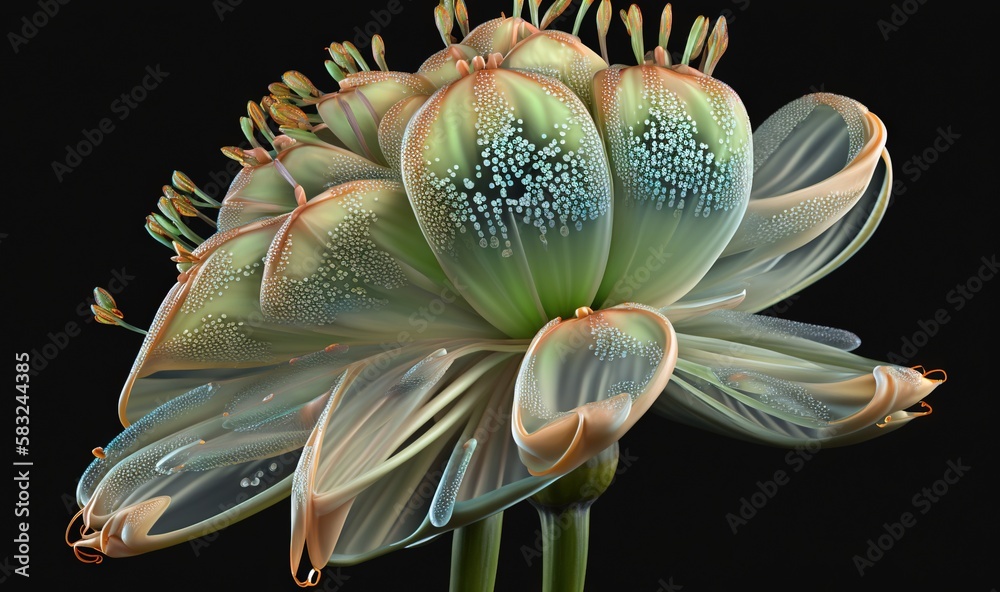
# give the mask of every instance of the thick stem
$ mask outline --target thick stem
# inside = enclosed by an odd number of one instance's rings
[[[543,546],[543,592],[583,592],[586,574],[589,542],[589,528],[590,502],[580,504],[574,504],[559,510],[537,505],[540,517]]]
[[[455,530],[453,534],[450,588],[450,592],[490,592],[494,590],[501,536],[503,512],[499,512],[479,521]]]

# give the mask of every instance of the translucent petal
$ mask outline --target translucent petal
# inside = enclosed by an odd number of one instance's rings
[[[632,299],[658,307],[668,306],[687,293],[707,272],[737,228],[746,208],[750,187],[752,142],[748,117],[740,99],[727,85],[684,66],[677,70],[650,65],[625,68],[615,67],[600,71],[594,79],[595,111],[615,175],[614,231],[607,269],[595,302],[604,307]]]
[[[731,340],[685,334],[678,328],[679,358],[671,382],[656,403],[656,410],[672,419],[722,434],[759,443],[789,447],[812,442],[828,445],[843,445],[868,439],[887,432],[885,426],[897,427],[908,420],[927,413],[908,411],[943,381],[930,379],[912,369],[882,364],[815,342],[800,348],[805,339],[779,330],[769,335],[764,332]]]
[[[428,98],[424,95],[414,95],[398,102],[386,112],[379,125],[378,130],[379,143],[383,153],[390,167],[397,175],[401,175],[401,160],[403,137],[408,123]]]
[[[528,337],[548,320],[591,302],[605,264],[611,228],[611,179],[599,135],[583,103],[559,81],[529,73],[498,69],[479,70],[437,92],[412,119],[403,140],[403,181],[423,232],[450,280],[485,319],[512,337]]]
[[[465,365],[449,376],[448,369],[459,358],[476,352],[475,348],[457,348],[450,353],[442,349],[428,353],[425,346],[413,346],[392,357],[378,358],[358,366],[339,383],[303,451],[293,486],[291,563],[295,574],[304,546],[314,569],[320,569],[326,564],[338,542],[345,519],[355,497],[391,470],[462,425],[475,401],[465,397],[423,433],[417,433],[473,381],[503,358],[479,358],[480,364],[462,375]],[[450,381],[450,385],[441,392],[436,386]],[[371,368],[388,366],[384,371],[371,372]]]
[[[636,305],[624,305],[588,314],[589,309],[566,321],[554,320],[539,331],[528,350],[518,375],[513,406],[512,430],[522,461],[533,475],[565,474],[619,439],[650,406],[669,378],[676,358],[676,339],[669,321],[653,309]]]
[[[517,447],[511,437],[511,408],[519,358],[512,358],[492,369],[470,385],[462,399],[475,402],[462,431],[452,430],[391,471],[357,496],[351,505],[330,564],[351,565],[402,548],[421,543],[440,534],[479,520],[521,501],[552,482],[556,477],[535,477],[530,475],[518,458]],[[461,459],[451,467],[464,466],[464,474],[447,470],[450,459]],[[471,454],[465,443],[476,441],[475,450]]]

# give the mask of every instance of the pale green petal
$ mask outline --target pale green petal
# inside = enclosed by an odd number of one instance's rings
[[[740,99],[728,86],[691,68],[671,69],[647,65],[627,68],[615,67],[600,71],[595,78],[595,113],[609,153],[615,180],[614,228],[608,266],[595,302],[604,307],[625,301],[636,301],[659,307],[670,305],[686,294],[710,268],[741,222],[750,191],[752,142],[748,117]]]
[[[748,310],[757,310],[784,297],[775,293],[782,282],[803,287],[817,267],[830,263],[829,272],[860,247],[874,229],[884,210],[892,177],[876,174],[882,169],[886,136],[883,123],[862,105],[846,97],[821,93],[804,97],[779,110],[754,134],[756,175],[751,200],[739,229],[716,264],[691,292],[692,297],[748,286],[748,298],[743,307]],[[747,284],[747,279],[769,272],[775,272],[762,282],[762,293],[759,298]],[[803,250],[782,265],[781,258],[805,246]],[[811,157],[804,163],[799,160],[802,154]],[[837,225],[847,217],[849,222]]]
[[[579,38],[571,34],[556,30],[542,30],[521,41],[507,54],[501,67],[528,71],[558,79],[575,93],[589,109],[593,109],[594,75],[608,66],[603,58],[581,42]]]
[[[676,339],[669,321],[653,309],[637,305],[623,305],[595,312],[579,310],[577,318],[564,321],[554,320],[539,331],[528,350],[518,376],[513,407],[512,430],[522,461],[533,475],[557,475],[569,472],[619,439],[650,406],[669,378],[676,355]]]
[[[815,441],[829,446],[848,444],[872,438],[925,413],[909,410],[941,383],[909,368],[887,365],[851,354],[830,345],[849,346],[853,336],[837,330],[723,311],[709,314],[678,330],[679,357],[671,382],[656,403],[656,410],[672,419],[729,436],[765,444],[790,447]]]
[[[485,22],[473,29],[466,38],[461,41],[462,45],[470,47],[481,56],[486,57],[493,53],[499,53],[505,56],[520,41],[538,31],[532,24],[519,17],[509,17],[507,18],[496,18]]]
[[[572,92],[556,80],[530,73],[498,69],[479,70],[438,91],[411,120],[403,144],[403,179],[420,226],[449,279],[484,318],[512,337],[529,337],[548,320],[591,303],[605,265],[611,228],[611,181],[601,140],[586,108]]]

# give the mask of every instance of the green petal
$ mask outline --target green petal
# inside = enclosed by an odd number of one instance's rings
[[[403,141],[403,179],[422,230],[448,277],[482,316],[510,336],[527,337],[550,319],[591,303],[604,268],[610,236],[610,177],[601,141],[586,108],[570,90],[556,80],[525,72],[481,69],[438,91],[411,120]]]
[[[510,17],[506,18],[497,18],[487,21],[476,27],[461,41],[462,45],[470,47],[481,56],[488,56],[493,53],[499,53],[505,56],[520,41],[538,31],[532,24],[519,17]]]
[[[832,329],[771,320],[741,313],[712,313],[678,329],[678,362],[670,384],[655,405],[658,412],[678,421],[740,439],[783,447],[818,442],[828,445],[844,445],[869,439],[887,432],[927,412],[908,411],[943,381],[930,379],[912,369],[883,364],[842,351],[837,346],[851,345],[851,334]]]
[[[658,307],[668,306],[689,291],[710,268],[739,225],[748,201],[751,180],[750,163],[752,143],[748,118],[739,97],[727,86],[690,68],[671,69],[648,65],[625,68],[617,67],[600,71],[595,78],[595,111],[615,175],[614,231],[608,265],[596,302],[603,307],[631,299]]]
[[[670,323],[655,310],[637,305],[621,306],[596,312],[581,310],[577,318],[564,321],[554,320],[539,331],[528,350],[517,379],[513,409],[513,433],[522,461],[534,476],[565,474],[617,441],[650,406],[669,379],[676,356],[676,340]]]
[[[558,79],[575,93],[590,110],[593,106],[593,79],[595,74],[608,67],[602,57],[581,42],[578,37],[558,30],[543,30],[530,36],[519,43],[507,54],[502,63],[503,68],[524,70]]]
[[[409,341],[439,337],[499,337],[498,333],[480,318],[446,283],[446,278],[420,232],[402,185],[392,181],[361,181],[340,185],[304,204],[287,217],[272,241],[261,287],[260,300],[265,322],[288,327],[289,331],[329,333],[329,339],[341,342]]]

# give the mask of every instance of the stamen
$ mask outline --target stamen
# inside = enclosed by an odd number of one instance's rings
[[[470,30],[469,23],[469,18],[467,8],[464,0],[457,0],[455,3],[455,16],[463,36],[463,39],[468,36]]]
[[[388,71],[389,69],[385,60],[385,45],[381,36],[377,34],[372,38],[372,51],[374,60],[379,67],[381,71]]]
[[[252,120],[248,117],[240,117],[240,126],[243,133],[251,145],[255,148],[261,147],[254,135],[254,125]]]
[[[307,130],[311,130],[312,126],[306,113],[294,105],[277,101],[270,105],[270,114],[273,120],[281,127],[286,127]]]
[[[329,45],[329,50],[331,57],[337,66],[349,73],[354,73],[358,72],[357,66],[351,56],[343,45],[339,43],[334,42]]]
[[[124,315],[116,306],[114,300],[107,291],[100,288],[94,288],[95,304],[91,304],[91,311],[96,321],[102,324],[121,326],[134,332],[145,335],[146,331],[133,326],[123,321]],[[98,458],[105,458],[103,448],[97,447],[92,452]]]
[[[257,166],[261,163],[249,152],[239,147],[231,146],[221,148],[221,151],[225,156],[238,162],[244,166]]]
[[[537,28],[539,27],[539,23],[538,12],[540,6],[541,0],[528,0],[529,4],[529,9],[530,13],[531,23]]]
[[[347,75],[334,61],[330,60],[325,60],[324,64],[328,72],[335,81],[339,84]]]
[[[175,170],[172,174],[171,181],[174,187],[189,194],[193,194],[197,196],[213,207],[220,207],[221,204],[198,188],[188,176],[182,172]]]
[[[364,71],[370,71],[370,67],[356,47],[350,41],[344,41],[342,45],[357,64],[359,64]]]
[[[610,61],[608,56],[607,43],[607,35],[612,18],[612,9],[610,0],[602,0],[601,4],[598,9],[596,17],[599,41],[602,56],[605,62],[610,66]]]
[[[660,20],[658,40],[658,45],[663,49],[667,56],[667,64],[669,67],[669,54],[667,51],[667,46],[672,26],[672,7],[670,3],[667,3],[664,8]]]
[[[593,2],[593,0],[583,0],[579,9],[577,15],[572,32],[573,36],[579,36],[579,30],[582,24],[585,15],[589,9]]]
[[[454,23],[454,17],[450,3],[445,0],[441,0],[438,6],[434,10],[435,23],[443,41],[446,47],[451,47],[452,41],[451,33]]]
[[[282,75],[282,79],[286,86],[303,98],[316,98],[322,96],[323,93],[303,74],[297,71],[292,70],[286,72]]]
[[[523,10],[523,0],[514,0],[512,14],[512,18],[520,18],[522,14]]]
[[[543,30],[563,13],[572,1],[570,0],[555,0],[552,5],[548,8],[543,17],[539,28]]]
[[[278,100],[290,100],[296,98],[296,94],[286,85],[283,83],[275,82],[268,85],[268,92]]]
[[[627,13],[624,9],[620,11],[620,15],[626,27],[627,32],[631,38],[633,51],[638,64],[641,65],[645,63],[645,55],[642,31],[642,19],[641,12],[636,4],[632,4]]]
[[[692,26],[681,62],[684,65],[689,65],[690,60],[698,57],[701,52],[704,42],[708,32],[708,19],[703,16],[698,16],[695,20]]]
[[[176,209],[171,201],[165,197],[161,197],[157,203],[159,209],[177,228],[184,236],[196,244],[201,244],[205,240],[195,233],[185,224],[181,215]]]
[[[719,17],[708,40],[705,51],[699,68],[705,75],[711,75],[728,46],[728,36],[727,23],[725,17]]]

